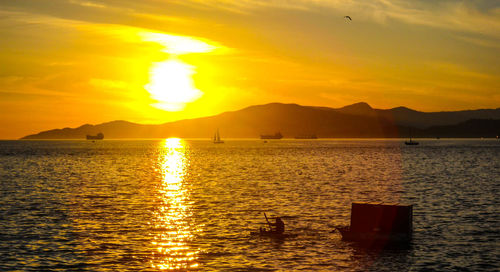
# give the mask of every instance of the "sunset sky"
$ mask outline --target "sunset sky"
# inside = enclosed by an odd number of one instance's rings
[[[201,117],[243,108],[251,105],[278,102],[317,106],[338,107],[363,101],[376,108],[389,108],[405,106],[422,111],[457,110],[500,107],[500,2],[485,0],[466,1],[366,0],[191,0],[15,0],[0,0],[0,139],[17,138],[44,130],[121,120],[143,123],[161,123],[180,119]]]

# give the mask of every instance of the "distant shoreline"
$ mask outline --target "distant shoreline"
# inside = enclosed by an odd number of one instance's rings
[[[274,135],[279,132],[286,138],[292,138],[303,135],[314,135],[320,138],[358,138],[362,139],[383,138],[494,138],[500,135],[500,108],[449,112],[437,112],[433,113],[416,111],[405,107],[399,107],[387,110],[375,109],[365,103],[358,103],[340,108],[332,108],[308,106],[293,104],[271,103],[271,104],[251,106],[237,111],[227,112],[214,116],[183,120],[161,124],[141,124],[120,120],[94,125],[87,124],[74,128],[53,129],[26,136],[20,139],[85,139],[87,135],[103,134],[105,139],[147,139],[175,137],[184,138],[205,138],[212,137],[214,131],[219,130],[221,139],[232,138],[256,138],[262,135]]]
[[[270,142],[289,141],[305,141],[312,142],[316,141],[333,140],[407,140],[407,137],[388,137],[384,138],[370,137],[361,138],[355,137],[349,138],[341,137],[337,138],[333,137],[328,138],[306,139],[287,138],[285,137],[281,139],[277,140],[263,140],[257,137],[253,138],[245,137],[240,138],[225,138],[225,140],[230,141],[266,141]],[[166,138],[111,138],[100,140],[98,142],[109,141],[152,141],[163,140],[171,138],[178,138],[183,140],[204,141],[212,141],[212,138],[194,138],[172,137],[168,137]],[[442,137],[438,139],[430,137],[414,137],[413,140],[425,140],[423,141],[434,140],[438,141],[441,140],[496,140],[500,141],[498,138],[494,137]],[[88,140],[79,138],[72,138],[70,139],[0,139],[0,141],[74,141],[93,142]]]

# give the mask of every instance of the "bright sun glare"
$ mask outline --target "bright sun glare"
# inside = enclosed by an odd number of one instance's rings
[[[183,109],[187,103],[193,102],[202,96],[203,92],[196,88],[192,76],[195,72],[195,67],[179,60],[176,56],[181,55],[195,53],[206,53],[217,49],[217,46],[211,45],[203,41],[188,37],[178,36],[159,33],[149,33],[145,32],[140,34],[143,41],[154,42],[164,46],[163,52],[169,53],[172,57],[162,62],[158,62],[153,64],[150,71],[150,81],[144,88],[150,93],[152,98],[159,102],[152,104],[153,106],[167,111],[179,111]]]
[[[193,101],[201,97],[202,92],[195,87],[192,77],[194,73],[194,67],[175,59],[156,63],[153,66],[150,71],[150,83],[145,86],[146,90],[150,93],[152,98],[159,101],[152,106],[169,111],[176,111],[184,109],[185,104]]]

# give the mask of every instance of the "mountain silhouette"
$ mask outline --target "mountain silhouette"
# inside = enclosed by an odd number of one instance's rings
[[[351,105],[345,106],[339,109],[336,110],[339,112],[348,114],[363,115],[368,115],[370,116],[376,114],[376,111],[367,103],[363,102],[359,102]]]
[[[377,137],[407,137],[411,128],[414,137],[434,137],[438,136],[447,137],[494,137],[499,134],[498,123],[500,119],[500,108],[447,112],[420,112],[404,107],[399,107],[391,109],[374,109],[366,103],[362,102],[340,108],[305,106],[294,104],[273,103],[262,105],[251,106],[237,111],[226,112],[213,116],[194,119],[190,119],[154,125],[148,124],[139,124],[121,120],[94,125],[86,124],[76,128],[54,129],[23,137],[22,139],[84,139],[86,135],[94,135],[101,132],[105,135],[105,139],[124,138],[161,138],[172,137],[195,138],[209,138],[219,127],[222,138],[256,138],[263,134],[273,134],[279,131],[288,139],[298,135],[315,135],[321,138],[356,137],[364,138]],[[472,127],[476,131],[469,131]]]

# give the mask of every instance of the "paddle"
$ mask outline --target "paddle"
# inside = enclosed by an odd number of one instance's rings
[[[264,213],[265,217],[268,224],[270,228],[270,231],[272,231],[272,226],[268,219],[268,218],[265,212]]]

